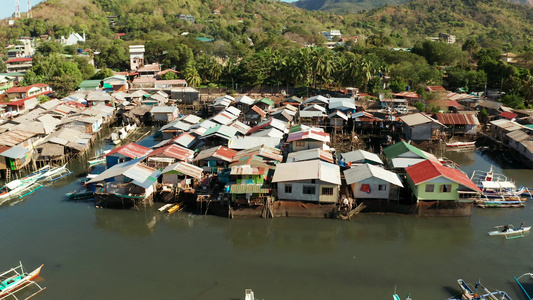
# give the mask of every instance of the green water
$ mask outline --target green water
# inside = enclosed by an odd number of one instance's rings
[[[458,293],[457,278],[473,283],[480,279],[488,288],[505,290],[515,299],[525,299],[512,277],[532,271],[533,236],[510,240],[500,237],[489,237],[487,233],[493,226],[511,223],[533,225],[533,203],[519,209],[474,209],[473,216],[466,218],[427,218],[399,215],[359,215],[351,221],[289,218],[265,219],[229,219],[178,212],[169,216],[151,208],[140,210],[98,210],[90,203],[65,201],[64,193],[77,189],[79,183],[75,175],[39,190],[17,205],[0,207],[0,271],[16,266],[19,260],[30,270],[44,264],[41,284],[48,288],[33,299],[244,299],[245,288],[252,288],[257,299],[391,299],[395,289],[403,297],[409,293],[413,299],[444,299]],[[468,174],[477,169],[488,169],[492,163],[500,171],[497,160],[477,153],[446,153],[448,158],[456,160]],[[516,179],[519,184],[533,186],[532,170],[504,169],[504,173]],[[73,169],[81,170],[85,166],[72,165]]]

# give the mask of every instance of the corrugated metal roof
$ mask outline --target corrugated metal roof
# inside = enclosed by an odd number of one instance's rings
[[[227,107],[225,111],[226,111],[235,116],[236,117],[238,117],[242,111],[237,108],[233,106],[228,106],[230,107]]]
[[[174,106],[154,106],[151,110],[150,112],[153,114],[156,113],[174,113],[178,111],[178,108]]]
[[[381,160],[377,154],[373,153],[363,150],[357,150],[349,152],[345,153],[342,153],[341,155],[345,162],[363,162],[366,160],[374,162],[379,164],[383,164],[382,160]]]
[[[305,105],[309,103],[318,103],[327,104],[329,103],[329,99],[323,96],[319,95],[317,95],[309,98],[302,103],[302,105]]]
[[[526,129],[528,130],[530,129],[526,127],[513,121],[505,119],[498,119],[500,120],[490,121],[490,125],[491,124],[497,127],[505,130],[509,132],[522,129]]]
[[[331,142],[330,141],[330,135],[327,133],[320,131],[319,130],[313,128],[305,131],[295,132],[288,135],[287,142],[289,142],[303,140],[314,140],[321,141],[325,143]]]
[[[250,131],[251,127],[237,120],[236,120],[229,126],[236,129],[236,130],[244,135],[245,135]]]
[[[227,125],[237,118],[237,117],[230,113],[225,111],[224,111],[214,116],[209,120],[211,120],[218,123],[222,125]]]
[[[195,178],[199,179],[202,177],[203,169],[201,168],[185,162],[177,162],[175,163],[170,165],[165,168],[162,172],[163,174],[172,173],[179,173]]]
[[[260,108],[256,105],[255,105],[250,109],[254,112],[258,114],[262,117],[265,117],[266,116],[266,112],[265,112]]]
[[[17,146],[15,146],[11,148],[6,150],[0,154],[2,156],[14,159],[20,159],[24,157],[31,151],[26,148]]]
[[[320,111],[307,110],[307,111],[302,110],[301,112],[300,110],[299,117],[302,118],[315,118],[326,117],[326,115],[324,112]]]
[[[206,160],[221,160],[229,162],[231,162],[234,156],[236,155],[237,151],[228,148],[223,146],[218,146],[212,148],[201,151],[196,157],[193,161]]]
[[[348,116],[339,110],[332,112],[327,117],[331,119],[334,118],[341,118],[346,121],[348,120]]]
[[[317,148],[313,149],[311,149],[294,152],[289,153],[287,157],[287,163],[292,162],[305,161],[317,159],[321,159],[322,160],[330,163],[334,163],[334,160],[332,155],[330,152]]]
[[[518,115],[519,114],[507,112],[503,112],[499,114],[499,118],[500,117],[511,120],[515,119]]]
[[[193,144],[196,139],[194,136],[188,133],[183,133],[177,137],[173,138],[171,141],[180,145],[184,147],[189,148]]]
[[[400,118],[403,122],[409,126],[414,126],[429,123],[436,123],[442,125],[436,120],[424,114],[418,113],[417,113],[409,115],[400,117]]]
[[[418,148],[407,143],[403,141],[400,141],[383,149],[383,153],[390,159],[394,158],[409,151],[420,157],[425,159],[426,155]]]
[[[240,159],[244,157],[254,155],[259,156],[273,160],[277,161],[281,161],[283,160],[283,156],[281,154],[281,150],[280,150],[276,148],[266,147],[265,145],[261,145],[252,148],[240,151],[233,157],[233,161],[239,160]]]
[[[232,194],[236,194],[261,193],[270,193],[270,189],[268,188],[263,188],[261,184],[232,184],[230,187],[230,191],[228,191]]]
[[[284,122],[280,120],[274,118],[270,118],[268,119],[263,121],[251,129],[248,133],[250,133],[263,129],[271,127],[275,128],[281,131],[286,132],[287,123]]]
[[[88,183],[100,182],[105,180],[111,178],[124,175],[124,176],[133,179],[132,183],[141,187],[147,188],[153,185],[157,180],[161,172],[140,163],[140,159],[134,160],[118,164],[106,170],[94,178],[89,181]]]
[[[196,124],[202,120],[200,117],[190,114],[182,118],[180,118],[181,121],[186,122],[190,124]]]
[[[275,171],[272,182],[286,182],[317,179],[326,182],[341,185],[340,172],[340,166],[317,160],[311,160],[313,161],[308,161],[278,164]]]
[[[270,137],[283,138],[284,134],[284,133],[275,128],[271,128],[269,129],[257,131],[250,135],[250,136],[261,137]]]
[[[441,176],[476,191],[480,192],[480,189],[463,173],[457,169],[452,169],[430,160],[426,160],[420,163],[407,167],[405,170],[415,185],[416,185]]]
[[[344,173],[346,180],[346,184],[351,184],[359,182],[366,179],[375,177],[395,185],[398,186],[403,187],[403,185],[399,178],[397,174],[379,167],[373,165],[367,164],[355,166],[345,170]]]
[[[230,175],[264,175],[265,171],[265,169],[260,167],[255,166],[246,164],[242,165],[239,165],[231,167]]]
[[[230,139],[234,137],[237,131],[237,129],[224,125],[218,125],[218,126],[207,129],[202,136],[206,138],[212,135],[216,135],[227,139]]]
[[[511,139],[517,142],[519,142],[530,139],[532,137],[525,132],[521,130],[515,130],[515,131],[508,133],[507,136]]]
[[[437,113],[436,115],[439,122],[440,122],[445,125],[479,125],[479,121],[475,115],[456,113]]]
[[[266,147],[275,148],[279,147],[281,142],[281,138],[275,137],[251,136],[245,136],[243,137],[234,137],[228,141],[228,147],[232,149],[236,149],[240,150],[253,148],[261,145],[265,145]]]
[[[159,155],[160,156],[165,156],[174,158],[183,161],[187,161],[194,156],[194,151],[186,148],[184,148],[174,144],[171,144],[157,149],[155,149],[149,153],[148,153],[147,157],[151,157]]]
[[[236,103],[242,103],[248,105],[252,105],[255,101],[255,100],[245,95],[244,95],[237,98]]]
[[[107,154],[104,156],[116,156],[115,154],[117,153],[130,158],[139,158],[145,156],[149,153],[150,153],[151,149],[145,147],[134,143],[130,143],[116,148],[111,151]]]
[[[16,129],[7,132],[3,132],[0,136],[0,145],[11,146],[15,146],[31,138],[37,134]]]
[[[329,104],[329,109],[351,109],[355,110],[356,108],[354,99],[350,98],[331,98]]]

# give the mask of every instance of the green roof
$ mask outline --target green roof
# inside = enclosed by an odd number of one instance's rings
[[[85,80],[81,82],[79,86],[80,89],[95,89],[98,87],[99,87],[101,80]]]
[[[410,151],[423,158],[427,158],[423,152],[418,148],[407,143],[403,141],[401,141],[387,147],[383,149],[384,154],[390,159],[394,158],[400,155]]]
[[[273,105],[274,103],[274,101],[270,99],[266,98],[261,98],[263,99],[260,99],[254,102],[254,104],[261,102],[266,104],[269,105]]]
[[[26,75],[24,73],[16,72],[12,72],[10,73],[0,73],[0,76],[22,76]]]
[[[528,125],[523,125],[528,128],[533,129],[533,124],[526,124]]]
[[[289,129],[289,133],[292,133],[301,131],[301,124],[297,124],[299,125],[296,125],[292,127]]]
[[[285,100],[285,102],[292,101],[294,101],[300,103],[302,102],[302,99],[296,96],[293,96]]]

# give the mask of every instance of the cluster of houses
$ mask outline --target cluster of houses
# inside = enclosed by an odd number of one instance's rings
[[[128,207],[157,200],[165,202],[201,201],[208,198],[209,209],[226,215],[317,216],[332,215],[336,211],[364,206],[368,211],[399,211],[429,215],[470,215],[474,198],[480,194],[479,188],[460,170],[446,165],[442,160],[404,141],[393,143],[383,149],[382,155],[362,150],[339,153],[333,147],[330,132],[347,124],[348,119],[372,118],[373,122],[382,121],[363,111],[357,111],[354,99],[316,96],[303,100],[293,96],[277,102],[267,98],[253,99],[245,95],[236,98],[226,95],[214,100],[210,107],[211,117],[204,119],[192,114],[181,115],[160,128],[158,135],[161,141],[150,148],[132,143],[118,147],[106,155],[108,169],[90,179],[97,205],[103,207]]]

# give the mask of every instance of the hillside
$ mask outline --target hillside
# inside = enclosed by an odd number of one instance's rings
[[[317,10],[334,13],[343,14],[350,14],[369,10],[389,5],[397,5],[405,3],[411,0],[300,0],[293,3],[297,7],[309,10]],[[509,2],[533,6],[533,0],[508,0]]]

